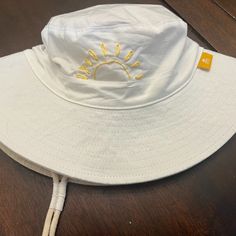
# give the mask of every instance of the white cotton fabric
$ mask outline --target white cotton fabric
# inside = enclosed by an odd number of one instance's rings
[[[187,37],[187,24],[164,7],[153,5],[121,5],[104,5],[90,8],[76,12],[58,16],[52,18],[42,31],[42,39],[45,44],[33,48],[33,50],[27,50],[26,54],[33,69],[41,81],[56,94],[70,101],[83,105],[94,107],[110,109],[128,109],[147,105],[164,99],[175,93],[183,87],[192,79],[192,75],[196,69],[201,49],[198,44]],[[98,61],[89,57],[93,65],[88,67],[91,74],[87,76],[89,80],[75,79],[79,67],[88,56],[88,50],[93,50],[98,57]],[[131,78],[128,77],[124,70],[118,63],[104,64],[112,61],[117,61],[126,67]],[[108,54],[104,56],[100,47],[101,43],[105,44]],[[125,57],[131,49],[134,54],[129,60],[125,61]],[[116,57],[115,48],[118,42],[120,46],[120,53]],[[144,75],[140,81],[133,78],[140,73]],[[134,67],[130,66],[138,60],[141,66]]]
[[[80,27],[86,31],[83,35],[84,39],[80,42],[78,32],[73,39],[70,33],[64,38],[47,30],[47,25],[43,32],[44,44],[28,50],[0,58],[0,147],[20,162],[37,171],[47,173],[54,172],[74,180],[98,184],[125,184],[142,182],[160,178],[177,173],[193,166],[210,156],[235,134],[236,126],[236,59],[203,49],[186,36],[186,25],[177,17],[164,8],[147,5],[128,5],[104,5],[52,18],[48,23],[64,29],[71,28],[72,32]],[[119,67],[104,67],[96,79],[90,78],[84,81],[74,77],[89,48],[97,50],[101,41],[111,46],[115,38],[125,46],[125,52],[131,49],[137,52],[137,57],[142,59],[139,69],[145,72],[142,79],[127,78]],[[151,32],[155,35],[155,42],[150,39],[146,42],[152,46],[150,51],[135,50],[136,33],[133,40],[124,41],[125,34],[118,34],[114,37],[103,38],[99,27],[118,24],[132,24],[136,20],[148,24],[144,32]],[[203,50],[213,54],[213,64],[209,72],[197,68],[197,63]],[[87,27],[96,23],[99,30],[89,32],[91,39],[87,34]],[[120,82],[127,93],[120,92],[116,84]],[[107,15],[94,22],[96,14],[104,15],[105,11]],[[174,21],[168,26],[159,19],[171,21],[170,17]],[[176,33],[176,41],[171,37]],[[112,77],[107,76],[116,70]],[[61,49],[62,42],[67,45]],[[134,19],[134,13],[140,17]],[[44,38],[48,34],[48,42]],[[153,27],[158,31],[152,31]],[[171,45],[167,39],[171,39]],[[84,17],[89,14],[89,18]]]

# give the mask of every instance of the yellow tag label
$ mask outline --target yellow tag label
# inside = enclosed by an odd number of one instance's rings
[[[213,55],[206,52],[203,52],[200,59],[198,64],[198,68],[209,71],[211,68],[212,63]]]

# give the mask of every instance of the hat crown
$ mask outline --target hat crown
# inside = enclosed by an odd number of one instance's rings
[[[120,24],[139,24],[147,26],[147,23],[151,25],[165,22],[174,20],[181,21],[181,19],[161,5],[130,4],[107,4],[103,5],[99,5],[87,8],[73,12],[60,15],[52,17],[49,22],[48,25],[56,26],[62,29],[68,29],[75,30],[75,29],[79,30],[92,27],[99,27],[116,26]]]
[[[54,17],[50,21],[42,31],[42,38],[46,52],[51,63],[51,68],[61,86],[64,93],[70,93],[69,97],[75,99],[76,102],[81,99],[87,105],[110,108],[118,107],[123,108],[143,105],[163,98],[171,94],[184,84],[188,80],[194,66],[198,52],[198,45],[187,38],[187,25],[178,17],[162,6],[134,4],[116,4],[114,5],[102,5]],[[184,68],[181,75],[178,73]]]
[[[67,74],[77,73],[80,66],[82,66],[82,71],[81,78],[84,71],[86,78],[115,81],[120,80],[126,80],[130,79],[133,68],[135,67],[138,75],[143,75],[143,71],[136,68],[140,67],[151,72],[153,64],[158,65],[161,63],[162,59],[161,55],[167,52],[173,43],[186,38],[187,27],[183,21],[161,6],[116,4],[114,5],[102,5],[85,9],[71,13],[53,17],[43,31],[42,36],[43,41],[51,60],[60,66],[63,71]],[[103,72],[98,75],[91,72],[97,68]],[[143,58],[148,56],[148,60]],[[111,73],[115,71],[118,73]]]

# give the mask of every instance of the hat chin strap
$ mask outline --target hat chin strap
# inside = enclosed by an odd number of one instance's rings
[[[66,195],[67,179],[67,178],[63,176],[60,180],[59,176],[53,173],[52,175],[53,179],[53,191],[51,200],[50,204],[45,221],[42,236],[54,236],[55,234],[59,218],[64,205]]]

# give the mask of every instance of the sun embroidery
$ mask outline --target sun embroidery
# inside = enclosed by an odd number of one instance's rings
[[[120,66],[121,68],[126,74],[129,79],[134,79],[139,80],[143,78],[143,73],[138,73],[133,76],[132,76],[130,72],[134,69],[139,67],[142,63],[138,60],[134,61],[135,62],[129,63],[129,62],[134,54],[134,50],[129,50],[125,55],[124,57],[121,57],[121,45],[118,43],[116,43],[114,50],[115,51],[111,54],[109,53],[107,48],[105,44],[101,42],[100,47],[102,57],[99,57],[94,50],[90,49],[88,50],[88,54],[86,58],[84,60],[83,64],[79,66],[77,75],[75,76],[80,79],[86,80],[90,78],[96,79],[96,74],[98,69],[104,65],[112,64],[116,64]]]

